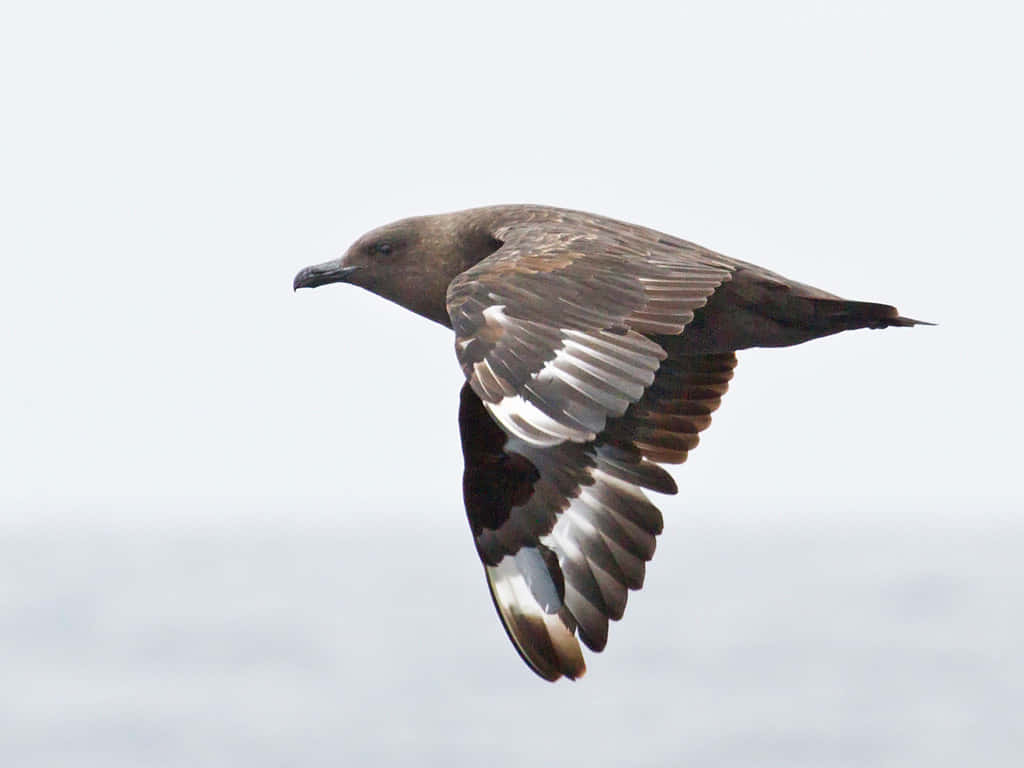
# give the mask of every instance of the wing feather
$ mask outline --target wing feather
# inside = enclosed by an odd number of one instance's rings
[[[732,276],[733,263],[697,246],[637,227],[572,212],[538,209],[491,233],[502,246],[451,282],[446,303],[456,336],[456,352],[467,379],[462,392],[459,420],[465,458],[464,493],[467,514],[498,615],[518,652],[536,673],[548,680],[578,677],[586,671],[579,642],[598,652],[606,646],[609,622],[623,617],[630,591],[641,587],[663,525],[661,513],[644,492],[676,493],[675,481],[656,462],[681,462],[695,445],[728,384],[736,359],[731,355],[680,356],[674,341],[713,292]]]
[[[502,247],[455,278],[448,289],[447,306],[456,336],[456,352],[468,380],[497,421],[519,438],[542,445],[592,441],[611,418],[622,416],[630,405],[640,400],[665,358],[665,349],[648,335],[677,336],[720,284],[730,279],[734,265],[717,254],[649,230],[580,213],[547,209],[532,211],[523,220],[501,227],[493,233]]]
[[[679,460],[680,445],[667,449],[646,443],[646,418],[676,419],[658,423],[667,443],[677,425],[692,444],[695,421],[665,413],[683,403],[697,404],[701,419],[718,403],[703,399],[688,400],[687,372],[697,371],[699,381],[708,369],[720,369],[718,376],[726,383],[732,367],[700,357],[666,367],[645,394],[592,441],[540,445],[517,436],[494,418],[468,381],[462,388],[459,421],[465,459],[464,494],[467,515],[498,615],[519,654],[537,674],[549,680],[580,677],[585,670],[579,642],[598,652],[607,644],[609,622],[623,618],[629,591],[643,587],[646,562],[652,558],[663,523],[661,512],[647,497],[644,489],[675,494],[675,482],[651,457]],[[706,382],[692,385],[699,394],[709,394]],[[719,399],[725,383],[712,390]],[[673,380],[662,387],[662,375]]]

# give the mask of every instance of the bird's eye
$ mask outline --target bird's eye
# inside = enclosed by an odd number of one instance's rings
[[[390,243],[383,242],[385,243],[379,243],[375,246],[375,250],[378,254],[383,256],[387,256],[391,255],[392,251],[392,247]]]

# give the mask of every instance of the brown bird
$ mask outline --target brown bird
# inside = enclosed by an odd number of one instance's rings
[[[527,664],[544,679],[578,678],[586,669],[578,639],[595,652],[605,648],[609,621],[623,617],[628,591],[640,589],[663,519],[644,491],[676,494],[676,482],[659,464],[684,462],[724,396],[736,365],[736,349],[792,345],[845,330],[918,325],[888,305],[850,301],[654,230],[582,212],[530,205],[505,205],[402,220],[371,231],[356,241],[340,259],[303,269],[294,277],[294,289],[336,282],[353,283],[454,330],[456,355],[467,380],[461,391],[459,422],[464,458],[464,504],[495,607],[514,646]]]

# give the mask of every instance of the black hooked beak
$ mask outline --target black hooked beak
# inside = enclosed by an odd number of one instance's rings
[[[311,288],[330,283],[341,282],[347,282],[352,274],[361,268],[357,266],[343,266],[341,258],[320,264],[306,267],[299,271],[296,275],[293,282],[293,291],[302,288]]]

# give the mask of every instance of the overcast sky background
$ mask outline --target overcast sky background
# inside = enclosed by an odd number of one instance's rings
[[[394,498],[394,508],[417,515],[411,498],[447,499],[453,515],[461,515],[457,399],[461,380],[448,331],[349,286],[291,293],[292,275],[302,266],[335,257],[362,232],[398,217],[495,203],[536,202],[584,209],[655,227],[851,298],[888,302],[939,327],[846,334],[791,349],[743,352],[732,389],[691,461],[676,473],[684,496],[943,496],[1019,498],[1022,151],[1020,12],[1012,3],[735,3],[658,5],[452,4],[392,5],[173,3],[7,3],[0,19],[0,204],[2,211],[0,499],[49,504],[122,498]],[[359,515],[359,506],[339,505],[337,515]]]

